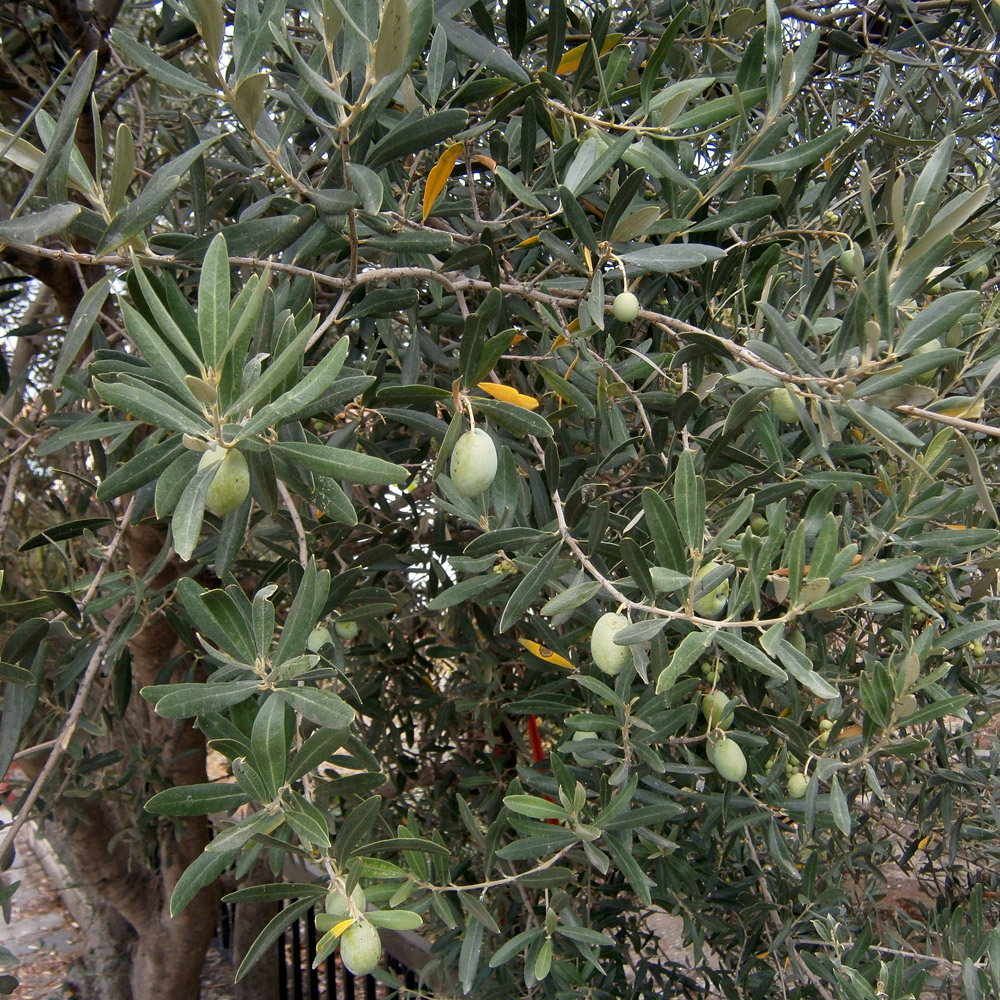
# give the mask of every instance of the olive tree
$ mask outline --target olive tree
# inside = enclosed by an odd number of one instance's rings
[[[15,761],[15,823],[0,834],[5,864],[17,829],[30,815],[51,819],[116,948],[94,962],[102,998],[193,997],[222,894],[248,917],[236,975],[244,996],[272,996],[259,969],[284,926],[314,910],[319,954],[395,982],[377,963],[388,930],[416,930],[429,945],[422,996],[581,998],[742,995],[859,1000],[1000,994],[995,651],[998,303],[992,269],[997,226],[996,10],[985,3],[850,4],[704,0],[639,5],[425,0],[169,0],[161,4],[48,0],[0,10],[0,264],[11,328],[3,342],[4,482],[0,774]],[[664,946],[662,915],[679,917],[686,951]]]

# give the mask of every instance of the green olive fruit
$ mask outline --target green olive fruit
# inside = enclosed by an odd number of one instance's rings
[[[723,669],[722,664],[707,662],[703,662],[700,668],[702,673],[713,685],[717,683]]]
[[[817,739],[817,743],[821,748],[825,748],[829,742],[830,734],[830,730],[822,730]]]
[[[787,785],[788,797],[796,799],[804,797],[808,786],[808,778],[801,772],[796,771],[788,778]]]
[[[317,653],[328,644],[332,642],[332,637],[328,628],[324,627],[316,627],[310,634],[307,640],[307,647],[311,653]]]
[[[366,918],[360,918],[343,933],[340,940],[341,959],[348,971],[357,976],[367,975],[377,966],[381,951],[381,943],[378,931]]]
[[[769,525],[767,520],[762,514],[753,514],[749,521],[749,526],[755,534],[761,536],[767,534]]]
[[[570,742],[589,741],[595,740],[601,738],[598,733],[582,731],[577,730],[572,737]],[[574,752],[572,755],[577,764],[583,767],[592,767],[597,762],[593,759]]]
[[[717,618],[725,608],[730,591],[730,580],[727,578],[711,590],[704,593],[695,600],[693,608],[695,614],[703,618]],[[712,571],[720,567],[720,563],[711,561],[700,568],[696,577],[696,581],[700,581]]]
[[[863,269],[863,257],[859,260],[861,256],[860,249],[856,243],[851,243],[850,246],[843,250],[839,256],[838,261],[840,268],[844,275],[850,278],[855,278]]]
[[[498,462],[496,447],[487,432],[480,428],[476,428],[460,436],[452,455],[450,470],[452,481],[460,494],[466,497],[476,497],[483,493],[492,483],[496,475]]]
[[[919,346],[912,351],[912,356],[917,356],[924,355],[944,349],[940,339],[935,338]],[[926,385],[933,381],[938,374],[938,370],[932,369],[916,375],[914,380],[918,383]]]
[[[329,892],[326,897],[325,902],[325,912],[330,915],[341,919],[346,918],[349,912],[349,907],[347,898],[341,889],[336,889]]]
[[[984,264],[968,272],[967,276],[972,287],[976,288],[980,288],[985,281],[989,278],[989,268]]]
[[[728,737],[724,738],[715,743],[713,750],[714,754],[713,765],[722,778],[730,782],[739,782],[745,777],[747,770],[747,762],[742,750],[736,742]]]
[[[914,694],[906,694],[899,699],[898,706],[898,713],[900,718],[904,718],[915,713],[918,709],[918,704]]]
[[[828,719],[821,719],[818,724],[820,731],[828,731],[832,730],[834,724],[832,720]]]
[[[733,710],[726,711],[730,698],[722,690],[717,690],[703,696],[701,700],[701,710],[709,729],[719,729],[724,730],[729,729],[733,721]]]
[[[336,633],[340,638],[350,640],[356,638],[360,632],[360,628],[357,622],[349,620],[342,620],[336,622],[334,626]]]
[[[591,636],[591,652],[594,662],[601,671],[610,675],[618,675],[632,659],[631,649],[627,646],[614,644],[614,637],[619,631],[629,625],[628,619],[617,613],[607,612],[597,621]]]
[[[203,453],[197,469],[202,470],[213,466],[217,467],[214,475],[209,484],[205,499],[205,506],[212,513],[222,517],[238,509],[245,500],[249,492],[250,480],[248,465],[243,455],[236,448],[224,449],[216,445]]]
[[[974,659],[979,660],[983,659],[985,652],[985,647],[981,641],[975,640],[971,645],[970,651]]]
[[[790,389],[786,388],[778,388],[771,391],[769,399],[774,414],[781,421],[787,423],[799,422],[799,412]]]
[[[614,300],[612,309],[614,317],[621,322],[626,323],[631,323],[635,321],[639,313],[640,305],[638,298],[631,292],[623,291],[616,296]]]

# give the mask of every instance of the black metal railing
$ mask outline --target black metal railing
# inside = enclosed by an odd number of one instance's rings
[[[336,951],[317,967],[313,968],[317,939],[313,915],[311,911],[290,925],[278,942],[278,975],[279,985],[278,1000],[386,1000],[399,995],[399,991],[390,988],[379,982],[371,975],[356,977],[343,967]],[[384,966],[394,974],[407,991],[416,991],[418,983],[417,974],[389,954],[383,954]]]

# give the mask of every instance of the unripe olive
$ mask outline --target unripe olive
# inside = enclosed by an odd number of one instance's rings
[[[989,278],[989,268],[984,264],[968,272],[967,276],[972,287],[976,288],[980,288],[985,281]]]
[[[778,388],[771,391],[769,395],[769,400],[773,411],[779,420],[786,423],[793,423],[799,421],[799,412],[793,398],[792,391],[787,388]]]
[[[927,354],[944,349],[940,339],[935,338],[919,346],[912,351],[912,356],[918,356]],[[938,374],[937,370],[932,369],[921,373],[915,377],[915,381],[921,384],[930,384]]]
[[[618,613],[608,612],[599,619],[594,628],[591,637],[591,652],[594,662],[600,670],[609,675],[618,675],[632,659],[631,649],[627,646],[614,644],[614,636],[622,629],[629,625],[628,619]]]
[[[787,785],[788,797],[797,799],[801,798],[805,795],[808,785],[808,779],[802,772],[796,771],[788,779]]]
[[[616,296],[613,302],[613,314],[616,319],[624,323],[631,323],[635,321],[639,313],[640,305],[638,298],[631,292],[623,291]]]
[[[701,710],[709,729],[729,729],[733,721],[733,711],[726,711],[730,698],[719,689],[703,696],[701,702]]]
[[[476,428],[460,436],[451,458],[450,472],[452,481],[460,494],[466,497],[476,497],[488,489],[496,476],[498,461],[496,447],[487,432],[480,428]]]
[[[307,647],[310,652],[317,653],[325,646],[331,642],[332,638],[329,629],[325,627],[318,627],[311,632],[307,640]]]
[[[359,633],[360,628],[357,622],[348,620],[336,621],[334,628],[340,638],[350,640],[356,638]]]
[[[711,590],[703,594],[695,600],[693,607],[694,613],[700,617],[707,618],[717,618],[725,608],[730,591],[730,580],[727,578]],[[711,561],[700,568],[696,577],[696,581],[700,581],[712,571],[719,568],[721,564],[715,561]]]
[[[768,530],[768,522],[764,516],[760,514],[753,514],[749,521],[749,525],[755,534],[760,535],[766,534]]]
[[[236,448],[226,449],[214,446],[202,455],[198,467],[199,471],[212,466],[217,466],[215,473],[209,484],[205,499],[205,505],[208,510],[221,517],[233,512],[240,507],[249,493],[250,479],[248,465],[243,455]]]
[[[348,971],[357,976],[367,975],[377,966],[381,951],[381,943],[378,931],[367,919],[360,918],[343,933],[340,940],[341,959]]]
[[[601,737],[595,732],[575,731],[570,742],[589,741],[595,740]],[[572,753],[574,760],[581,766],[586,767],[590,767],[595,764],[595,760],[591,758],[585,757],[577,753]]]
[[[860,249],[855,243],[851,243],[850,246],[843,250],[839,256],[838,261],[841,270],[847,277],[854,278],[858,275],[863,268],[863,257],[859,268]]]
[[[712,762],[716,770],[723,779],[730,782],[739,782],[745,777],[747,770],[747,762],[742,750],[736,742],[728,737],[725,737],[714,744]]]

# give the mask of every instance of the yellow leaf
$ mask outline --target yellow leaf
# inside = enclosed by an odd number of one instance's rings
[[[329,932],[334,937],[338,937],[351,926],[355,923],[355,919],[352,916],[343,920],[332,927]]]
[[[429,173],[425,187],[422,209],[422,219],[426,221],[436,200],[443,190],[460,153],[463,148],[463,143],[455,143],[447,147]]]
[[[970,420],[977,420],[982,417],[984,410],[984,404],[981,398],[961,396],[947,397],[934,403],[928,408],[934,411],[948,416]]]
[[[516,333],[513,338],[511,342],[511,346],[515,346],[528,338],[525,335],[520,333]]]
[[[572,48],[564,54],[555,72],[557,76],[567,75],[575,71],[579,66],[583,55],[589,43],[583,43]]]
[[[520,242],[517,246],[519,247],[524,247],[536,245],[539,241],[539,237],[537,234],[532,236],[528,237]]]
[[[537,657],[567,669],[575,669],[573,664],[568,660],[557,653],[548,649],[536,642],[523,638],[519,638],[519,643],[532,654]]]
[[[556,76],[568,75],[579,68],[583,55],[590,43],[586,42],[570,49],[564,54],[556,70]],[[605,55],[621,41],[624,35],[620,33],[610,33],[606,37],[600,53],[601,56]]]
[[[474,154],[471,158],[472,161],[484,166],[491,171],[495,171],[497,165],[495,160],[492,158],[482,154]]]
[[[513,387],[489,382],[478,383],[479,388],[494,398],[530,410],[536,409],[541,403],[538,399],[521,393]]]
[[[558,349],[564,346],[566,346],[570,343],[570,339],[563,335],[558,335],[553,343],[552,348],[554,350]]]

